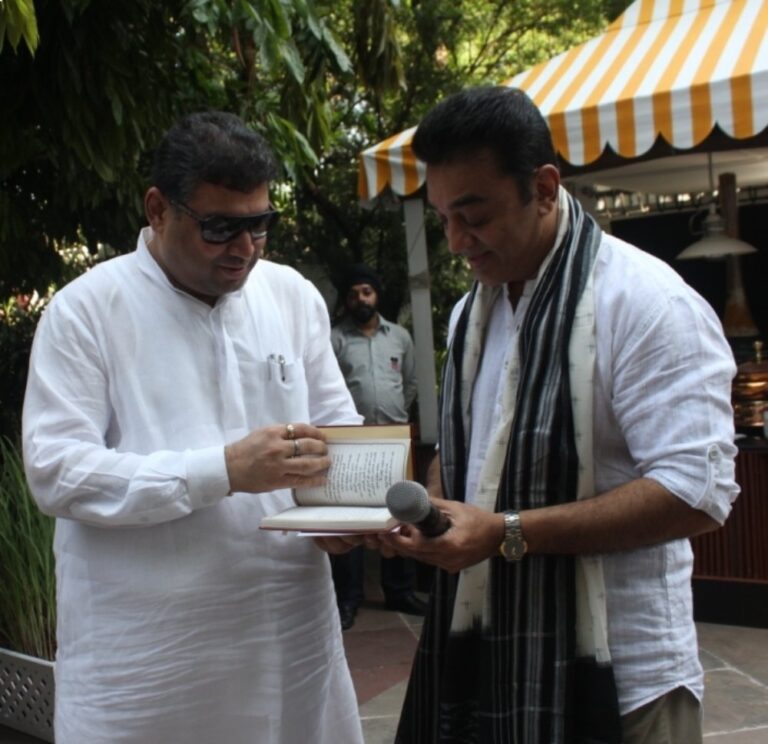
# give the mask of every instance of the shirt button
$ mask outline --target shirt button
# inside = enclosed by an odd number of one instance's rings
[[[719,455],[717,446],[711,446],[708,451],[708,459],[712,461],[718,459]]]

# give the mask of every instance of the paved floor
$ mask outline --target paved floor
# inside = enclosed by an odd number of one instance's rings
[[[768,744],[768,630],[711,624],[698,624],[701,659],[706,672],[706,687],[704,717],[705,744]],[[366,590],[367,600],[358,614],[356,623],[344,636],[348,659],[359,700],[366,744],[392,744],[408,673],[420,630],[421,619],[385,610],[381,593],[376,581],[368,580]],[[0,727],[0,744],[39,744],[37,740]]]
[[[704,726],[705,744],[768,744],[768,629],[760,629],[699,623],[698,630],[701,657],[706,675],[706,689],[704,707]],[[358,694],[366,744],[392,744],[401,702],[405,692],[407,673],[420,629],[420,619],[385,611],[381,599],[373,599],[364,605],[353,628],[345,633],[348,660]]]

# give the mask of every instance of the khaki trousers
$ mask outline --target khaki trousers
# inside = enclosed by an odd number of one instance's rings
[[[685,687],[679,687],[622,717],[623,744],[702,744],[702,712],[701,705],[694,695]]]

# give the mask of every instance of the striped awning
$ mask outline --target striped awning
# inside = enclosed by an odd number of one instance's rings
[[[626,158],[635,158],[649,151],[659,137],[674,147],[685,150],[697,146],[717,127],[734,139],[752,138],[768,126],[768,0],[636,0],[603,34],[513,77],[504,84],[523,89],[532,97],[548,121],[559,155],[573,166],[583,166],[595,162],[607,148]],[[388,186],[401,197],[415,192],[424,181],[424,166],[414,158],[409,146],[415,126],[364,151],[360,156],[359,191],[362,200],[373,198]]]

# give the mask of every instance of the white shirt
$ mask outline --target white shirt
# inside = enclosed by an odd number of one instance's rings
[[[146,248],[147,229],[140,236],[136,252],[99,265],[57,293],[42,318],[33,347],[23,424],[25,461],[31,488],[42,510],[58,517],[54,547],[57,561],[58,629],[55,725],[58,744],[107,743],[304,744],[309,730],[315,743],[361,742],[362,738],[355,696],[344,654],[327,557],[312,541],[258,529],[260,518],[291,504],[290,491],[226,496],[229,489],[223,446],[264,425],[308,421],[318,425],[360,422],[330,346],[327,310],[317,290],[292,269],[259,260],[242,290],[221,297],[213,308],[172,286]]]
[[[594,399],[595,493],[603,493],[639,477],[653,478],[691,506],[702,510],[723,524],[739,491],[734,479],[735,444],[730,394],[735,365],[718,320],[708,303],[689,287],[666,263],[611,236],[604,235],[594,271],[596,326],[596,361]],[[622,715],[679,686],[686,686],[702,699],[703,681],[692,614],[691,578],[693,559],[689,540],[679,540],[648,548],[603,556],[608,612],[608,638],[618,689]],[[466,497],[470,504],[476,491],[485,451],[501,409],[499,372],[514,349],[535,281],[529,281],[514,312],[505,289],[493,309],[472,399],[472,423]],[[451,335],[465,298],[452,311]]]

